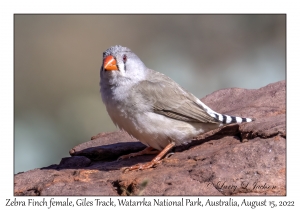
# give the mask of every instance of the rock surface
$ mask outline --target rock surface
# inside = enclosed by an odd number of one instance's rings
[[[216,91],[201,100],[214,110],[221,113],[237,116],[256,118],[256,121],[250,123],[236,124],[229,125],[196,137],[189,145],[177,147],[173,150],[174,154],[161,162],[157,167],[142,171],[122,172],[121,168],[148,161],[154,158],[154,155],[146,155],[120,161],[116,159],[121,155],[141,150],[146,147],[122,131],[111,133],[102,133],[92,138],[92,140],[77,146],[70,150],[71,157],[63,158],[59,165],[54,165],[21,173],[15,175],[14,184],[14,195],[21,195],[286,195],[286,81],[281,81],[256,90],[248,90],[235,88]]]

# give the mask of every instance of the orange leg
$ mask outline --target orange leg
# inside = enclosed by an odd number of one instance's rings
[[[144,164],[140,164],[136,165],[126,168],[125,168],[124,172],[128,170],[128,171],[137,170],[142,170],[147,169],[152,167],[156,164],[159,163],[163,156],[171,149],[175,146],[175,143],[173,142],[169,144],[152,160],[153,161]]]
[[[129,155],[124,155],[120,156],[117,160],[130,159],[130,158],[142,155],[149,154],[155,154],[159,153],[159,151],[151,147],[148,147],[143,150],[138,152],[127,154]]]

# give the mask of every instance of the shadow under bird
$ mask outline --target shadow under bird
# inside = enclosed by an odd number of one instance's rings
[[[145,154],[158,154],[152,161],[144,164],[140,164],[129,167],[128,170],[141,170],[153,167],[155,164],[159,163],[163,156],[173,147],[190,142],[193,137],[224,125],[224,124],[248,122],[254,121],[249,118],[236,117],[220,114],[212,110],[192,94],[185,90],[171,79],[163,74],[150,69],[143,63],[137,55],[132,52],[129,48],[118,45],[109,48],[103,54],[103,63],[100,72],[101,79],[100,83],[102,99],[106,107],[108,113],[115,125],[124,130],[147,146],[149,146],[142,151],[122,156],[118,159],[124,159]]]

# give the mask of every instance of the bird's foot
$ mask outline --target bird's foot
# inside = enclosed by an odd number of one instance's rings
[[[130,171],[137,170],[142,170],[151,168],[160,163],[163,157],[169,150],[175,146],[175,143],[173,142],[171,143],[169,143],[155,158],[150,162],[144,164],[140,164],[129,167],[127,167],[123,169],[123,173]],[[147,149],[146,147],[145,151]]]
[[[129,172],[130,171],[139,170],[143,170],[155,167],[157,164],[161,163],[161,160],[156,161],[152,160],[153,161],[143,164],[139,164],[129,167],[127,167],[123,168],[123,173]]]
[[[130,158],[142,155],[149,154],[147,155],[152,154],[158,154],[159,152],[160,151],[153,149],[155,148],[149,147],[145,148],[144,150],[134,153],[132,153],[125,155],[120,156],[117,160],[117,161],[126,159],[130,159]]]

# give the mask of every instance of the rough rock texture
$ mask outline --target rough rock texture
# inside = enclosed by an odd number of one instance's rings
[[[145,146],[124,132],[105,133],[99,134],[90,141],[77,146],[70,150],[71,157],[63,158],[59,165],[54,165],[21,173],[15,175],[14,195],[286,195],[286,84],[284,80],[256,90],[248,90],[235,88],[216,91],[201,100],[217,112],[230,115],[257,118],[253,123],[233,124],[196,137],[189,145],[177,147],[173,150],[174,154],[166,158],[155,168],[145,170],[123,173],[121,169],[139,163],[150,161],[155,155],[140,156],[127,160],[117,161],[118,156],[143,149]]]

